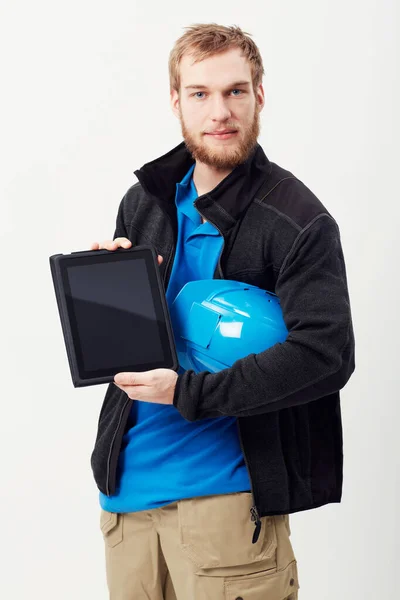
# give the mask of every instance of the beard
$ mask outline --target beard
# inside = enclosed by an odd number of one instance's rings
[[[235,144],[229,143],[225,145],[221,143],[219,148],[212,148],[202,141],[198,142],[196,138],[186,127],[181,110],[180,111],[180,119],[182,134],[186,147],[194,159],[218,170],[222,170],[233,169],[240,164],[245,162],[257,142],[260,131],[260,111],[258,105],[256,105],[252,121],[245,129],[238,129],[238,139]],[[229,128],[236,129],[235,125],[224,124],[224,128]],[[202,138],[206,134],[200,133]]]

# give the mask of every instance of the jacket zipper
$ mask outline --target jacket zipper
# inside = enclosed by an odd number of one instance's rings
[[[253,504],[250,510],[251,520],[254,522],[255,528],[252,539],[252,544],[256,543],[259,537],[262,525],[257,508],[255,502],[254,494],[254,490],[249,468],[247,458],[244,449],[242,441],[241,433],[238,420],[236,418],[236,422],[239,436],[240,445],[249,476],[250,481]],[[221,276],[221,279],[225,279],[224,278],[221,266],[221,259],[225,246],[225,239],[223,235],[219,229],[214,223],[207,219],[218,231],[224,241],[223,242],[222,250],[221,250],[218,261],[218,270]],[[198,208],[196,207],[197,210],[201,216],[205,219],[204,215],[200,212]]]
[[[197,211],[198,211],[202,218],[206,220],[216,228],[221,236],[223,240],[223,243],[221,251],[218,260],[218,265],[217,263],[219,274],[220,272],[221,279],[225,279],[224,278],[221,266],[221,258],[223,254],[225,247],[225,239],[222,233],[218,227],[213,222],[208,219],[207,220],[204,216],[197,207],[198,206],[195,206]]]
[[[254,495],[254,490],[252,480],[246,455],[244,450],[239,423],[237,419],[236,420],[237,426],[241,448],[249,476],[249,480],[250,482],[253,501],[253,505],[250,509],[251,519],[254,522],[255,528],[252,539],[252,544],[256,543],[259,537],[261,529],[261,525],[262,525],[256,505]]]
[[[174,258],[176,253],[176,245],[174,245],[172,253],[171,253],[169,258],[164,273],[164,278],[163,280],[164,284],[164,288],[166,292],[166,283],[169,273],[169,268],[173,263]]]
[[[251,519],[255,525],[255,530],[252,539],[252,544],[256,543],[259,537],[261,529],[261,522],[255,502],[253,485],[246,455],[243,446],[239,424],[237,420],[236,420],[241,448],[249,476],[253,501],[253,505],[250,509]],[[127,400],[121,412],[120,418],[115,432],[112,441],[108,458],[107,467],[107,495],[110,496],[109,481],[110,461],[115,438],[119,430],[122,418],[127,404],[130,400]],[[209,222],[217,229],[223,240],[223,245],[218,260],[218,271],[222,279],[224,279],[221,264],[221,259],[225,246],[225,239],[219,228],[212,222],[206,219]],[[164,288],[167,280],[168,271],[176,253],[176,245],[175,243],[173,251],[170,256],[164,273]],[[205,219],[204,215],[203,215],[196,206],[197,210],[203,219]]]

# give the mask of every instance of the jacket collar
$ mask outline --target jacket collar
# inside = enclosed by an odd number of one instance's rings
[[[217,217],[219,223],[224,230],[233,226],[251,202],[259,189],[271,173],[272,166],[261,146],[257,143],[244,163],[240,164],[211,191],[197,198],[194,205],[207,217]],[[171,212],[171,204],[175,206],[176,183],[181,181],[195,161],[186,146],[184,141],[169,152],[154,160],[145,164],[139,169],[134,172],[145,192]]]

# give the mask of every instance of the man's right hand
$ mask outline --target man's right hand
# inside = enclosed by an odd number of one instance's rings
[[[105,249],[113,251],[119,248],[119,247],[129,249],[132,245],[130,240],[124,237],[120,237],[113,240],[107,240],[101,243],[95,242],[91,244],[90,250],[96,250]],[[158,263],[160,266],[163,261],[163,257],[158,254]]]

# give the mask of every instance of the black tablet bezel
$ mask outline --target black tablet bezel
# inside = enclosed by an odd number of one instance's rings
[[[151,246],[138,246],[128,249],[119,249],[115,251],[101,250],[76,252],[67,255],[59,254],[50,257],[50,264],[70,367],[73,384],[78,387],[110,382],[114,380],[115,374],[119,372],[144,371],[160,368],[167,368],[177,371],[179,367],[170,317],[163,284],[160,274],[156,253]],[[82,352],[79,341],[79,333],[74,314],[67,271],[69,267],[139,259],[145,260],[146,269],[150,284],[156,315],[161,343],[165,360],[160,362],[146,363],[139,365],[120,365],[111,369],[101,369],[94,371],[88,371],[84,369]]]

